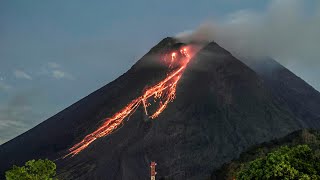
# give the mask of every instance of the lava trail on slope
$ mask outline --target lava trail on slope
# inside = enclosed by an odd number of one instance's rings
[[[141,104],[143,105],[145,114],[150,118],[153,119],[157,118],[166,108],[168,104],[174,100],[176,95],[176,88],[179,81],[191,58],[195,53],[196,49],[190,45],[188,46],[183,46],[178,50],[172,52],[164,56],[163,61],[168,65],[169,71],[165,79],[150,87],[145,90],[142,95],[133,100],[123,108],[111,117],[104,120],[104,122],[98,129],[84,137],[84,139],[69,149],[69,153],[63,157],[71,156],[73,157],[89,146],[94,141],[99,138],[104,137],[110,134],[120,127],[123,123],[125,119],[130,117],[137,109]],[[148,107],[152,105],[152,99],[154,104],[159,104],[155,111],[151,113],[149,112]]]

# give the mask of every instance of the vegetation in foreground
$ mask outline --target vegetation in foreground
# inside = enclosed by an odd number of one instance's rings
[[[5,172],[6,180],[51,180],[55,179],[56,180],[54,177],[56,174],[56,164],[53,162],[47,159],[44,160],[41,159],[37,160],[31,160],[26,162],[24,166],[20,167],[14,165],[12,169],[9,170]]]
[[[258,145],[241,154],[239,158],[228,163],[213,172],[211,179],[227,180],[231,180],[235,179],[240,180],[247,179],[245,180],[256,179],[291,179],[320,180],[320,131],[304,129],[290,134],[282,138]]]
[[[283,146],[276,150],[269,153],[264,157],[260,157],[248,163],[242,165],[236,179],[240,180],[257,179],[290,179],[313,180],[320,179],[320,153],[313,150],[307,145],[299,145],[294,147]]]

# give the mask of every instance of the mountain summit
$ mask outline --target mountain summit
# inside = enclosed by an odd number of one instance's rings
[[[73,156],[63,157],[70,152],[69,148],[80,142],[98,129],[112,116],[147,90],[156,85],[177,69],[169,72],[167,66],[162,60],[163,56],[178,51],[181,47],[188,46],[179,42],[173,38],[165,38],[144,56],[127,72],[117,79],[18,137],[0,146],[0,174],[14,164],[19,165],[30,159],[41,158],[49,158],[56,161],[58,169],[58,176],[62,179],[149,179],[149,166],[151,161],[157,162],[157,178],[170,179],[204,179],[210,177],[212,170],[236,157],[250,146],[282,136],[309,125],[301,117],[297,117],[288,106],[283,104],[275,94],[274,89],[258,74],[227,51],[214,42],[207,44],[193,55],[180,78],[175,89],[175,99],[171,101],[157,118],[153,119],[146,115],[145,110],[142,105],[137,106],[134,113],[130,113],[130,118],[125,118],[122,124],[114,131],[106,136],[94,135],[94,141],[79,153]],[[169,81],[167,88],[172,87]],[[159,96],[167,96],[161,92]]]

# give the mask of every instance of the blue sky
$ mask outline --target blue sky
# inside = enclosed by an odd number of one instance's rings
[[[14,137],[27,130],[116,78],[127,70],[155,44],[165,37],[174,35],[180,32],[196,28],[200,24],[205,21],[220,20],[237,11],[246,10],[257,12],[263,12],[271,1],[243,0],[205,0],[201,1],[187,0],[174,1],[170,0],[150,1],[151,0],[129,1],[109,0],[105,1],[99,0],[92,1],[76,0],[52,0],[1,0],[0,5],[0,144]],[[320,74],[307,75],[308,70],[301,70],[300,75],[307,77],[316,76]],[[304,4],[311,9],[315,1],[310,1]],[[313,82],[312,77],[309,82]]]

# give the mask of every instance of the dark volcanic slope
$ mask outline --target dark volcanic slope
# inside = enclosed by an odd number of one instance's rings
[[[170,175],[178,179],[190,178],[195,179],[204,179],[210,170],[235,157],[246,148],[254,144],[284,135],[300,127],[300,123],[291,116],[285,108],[280,107],[278,103],[274,100],[267,89],[263,84],[261,79],[249,68],[215,43],[213,42],[203,49],[190,63],[177,89],[177,99],[159,119],[158,124],[168,124],[163,126],[163,131],[168,133],[166,139],[170,139],[175,142],[169,145],[173,149],[166,154],[160,151],[163,155],[158,158],[169,156],[171,158],[159,160],[159,174]],[[164,167],[160,167],[163,163]],[[159,144],[155,142],[154,145]]]
[[[212,170],[224,163],[236,157],[244,150],[251,145],[279,137],[302,127],[302,123],[295,118],[289,108],[281,105],[257,74],[218,45],[212,42],[199,52],[191,61],[178,85],[176,100],[155,120],[148,120],[140,107],[121,129],[107,137],[99,139],[81,153],[73,158],[61,159],[57,160],[59,178],[64,179],[149,179],[149,164],[152,159],[157,162],[158,178],[162,177],[178,179],[203,179],[210,176]],[[13,164],[20,164],[29,159],[43,157],[54,159],[61,156],[67,149],[101,124],[100,120],[110,116],[139,94],[147,84],[153,84],[165,76],[165,69],[159,60],[158,55],[178,46],[174,39],[168,38],[161,42],[126,73],[121,77],[36,127],[0,147],[0,165],[1,173]]]
[[[265,82],[271,89],[273,93],[279,100],[283,106],[287,106],[292,112],[296,117],[304,121],[306,127],[320,128],[320,93],[308,84],[303,80],[274,60],[270,58],[265,58],[257,61],[247,61],[246,63],[254,70],[258,73]]]
[[[154,159],[158,164],[157,169],[160,177],[179,179],[202,179],[209,176],[214,168],[235,157],[246,148],[254,144],[284,135],[299,128],[300,124],[284,109],[277,104],[256,74],[233,56],[215,43],[211,43],[197,54],[191,61],[178,86],[176,100],[154,121],[143,121],[144,117],[141,108],[123,128],[110,136],[97,141],[94,145],[75,158],[66,160],[63,164],[67,164],[61,173],[62,177],[91,179],[95,178],[104,179],[147,179],[149,172],[149,162]],[[84,175],[79,173],[90,171]]]
[[[45,121],[34,128],[6,143],[0,146],[0,180],[5,170],[12,166],[12,164],[21,165],[26,161],[33,158],[48,157],[52,159],[56,159],[62,155],[57,153],[65,150],[73,145],[77,141],[81,139],[86,134],[97,128],[101,120],[111,115],[140,94],[147,84],[152,84],[165,76],[166,66],[161,63],[160,56],[177,47],[177,42],[171,38],[166,38],[153,48],[127,72],[114,81],[105,86],[76,103],[54,116]]]

